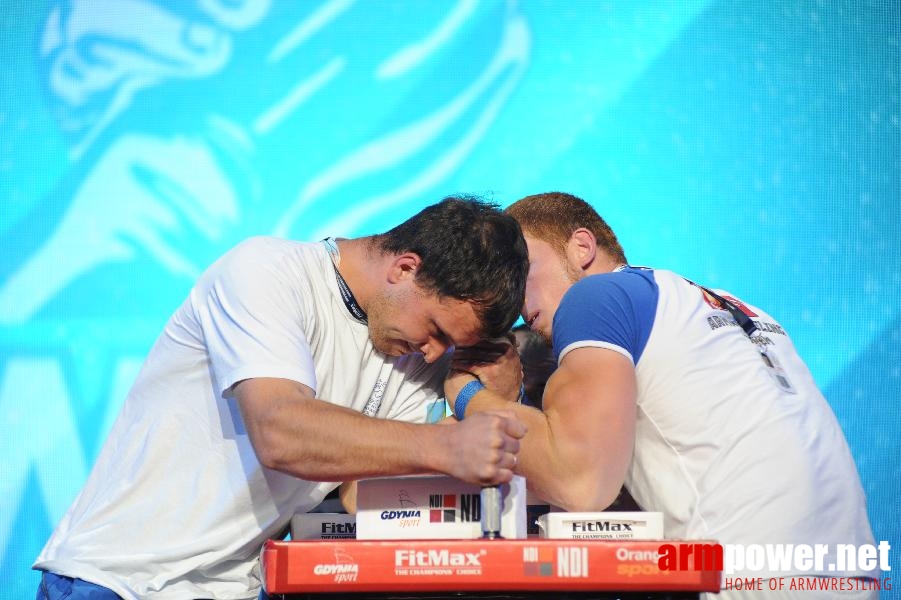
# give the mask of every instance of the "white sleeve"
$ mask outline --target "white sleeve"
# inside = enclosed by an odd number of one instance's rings
[[[258,377],[269,377],[290,379],[306,385],[316,391],[316,379],[309,343],[303,328],[303,296],[301,284],[290,269],[279,269],[287,261],[298,260],[287,253],[278,239],[257,237],[249,239],[228,252],[206,271],[190,294],[192,306],[200,324],[211,367],[221,395],[241,380]]]

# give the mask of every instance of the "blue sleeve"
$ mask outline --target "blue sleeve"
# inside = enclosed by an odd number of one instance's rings
[[[553,344],[555,356],[558,360],[570,350],[580,347],[599,347],[608,348],[628,356],[634,364],[638,363],[651,332],[656,314],[659,292],[652,270],[628,267],[621,271],[590,276],[575,283],[563,297],[553,319]]]

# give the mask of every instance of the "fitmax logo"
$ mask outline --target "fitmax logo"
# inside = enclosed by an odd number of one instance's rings
[[[623,532],[627,531],[631,532],[633,523],[617,522],[612,523],[609,521],[596,522],[574,521],[571,524],[573,532]]]
[[[356,531],[356,523],[350,523],[322,522],[321,527],[321,533],[331,535],[341,534],[346,535],[355,535]]]
[[[481,553],[467,553],[451,552],[446,549],[441,550],[433,549],[426,551],[404,550],[395,550],[395,567],[402,567],[481,567],[480,558]]]

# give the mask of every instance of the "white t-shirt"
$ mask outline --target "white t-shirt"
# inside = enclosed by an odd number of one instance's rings
[[[643,509],[663,512],[667,538],[712,539],[724,544],[829,544],[822,574],[830,576],[874,575],[861,570],[839,573],[827,569],[836,562],[837,544],[873,544],[873,539],[857,470],[839,424],[783,328],[769,315],[722,292],[715,292],[739,305],[759,327],[753,343],[727,311],[714,307],[697,287],[670,271],[626,268],[621,271],[588,277],[576,283],[565,295],[554,319],[554,347],[560,358],[577,347],[601,347],[620,352],[634,361],[637,384],[637,418],[633,459],[625,484]],[[758,349],[762,348],[782,366],[778,371],[768,369]],[[753,577],[768,577],[769,572],[755,571]],[[603,435],[604,424],[598,424],[598,435]]]
[[[260,466],[229,391],[235,382],[254,377],[283,377],[311,386],[318,398],[376,417],[423,423],[442,393],[446,359],[429,365],[418,355],[390,358],[372,348],[367,326],[352,318],[340,296],[331,259],[322,243],[302,243],[259,237],[245,241],[210,267],[172,317],[150,352],[85,485],[33,566],[106,586],[125,598],[256,598],[260,583],[258,556],[264,540],[284,534],[292,514],[313,509],[336,484],[306,481]]]

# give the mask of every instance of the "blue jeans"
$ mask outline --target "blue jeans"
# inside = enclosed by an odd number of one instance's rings
[[[43,572],[41,582],[38,589],[36,600],[123,600],[119,596],[107,588],[79,579],[62,576],[49,572]],[[261,590],[258,600],[270,600],[268,596]]]
[[[43,572],[41,581],[36,596],[36,600],[123,600],[119,596],[109,589],[80,579],[61,576],[51,572]]]

